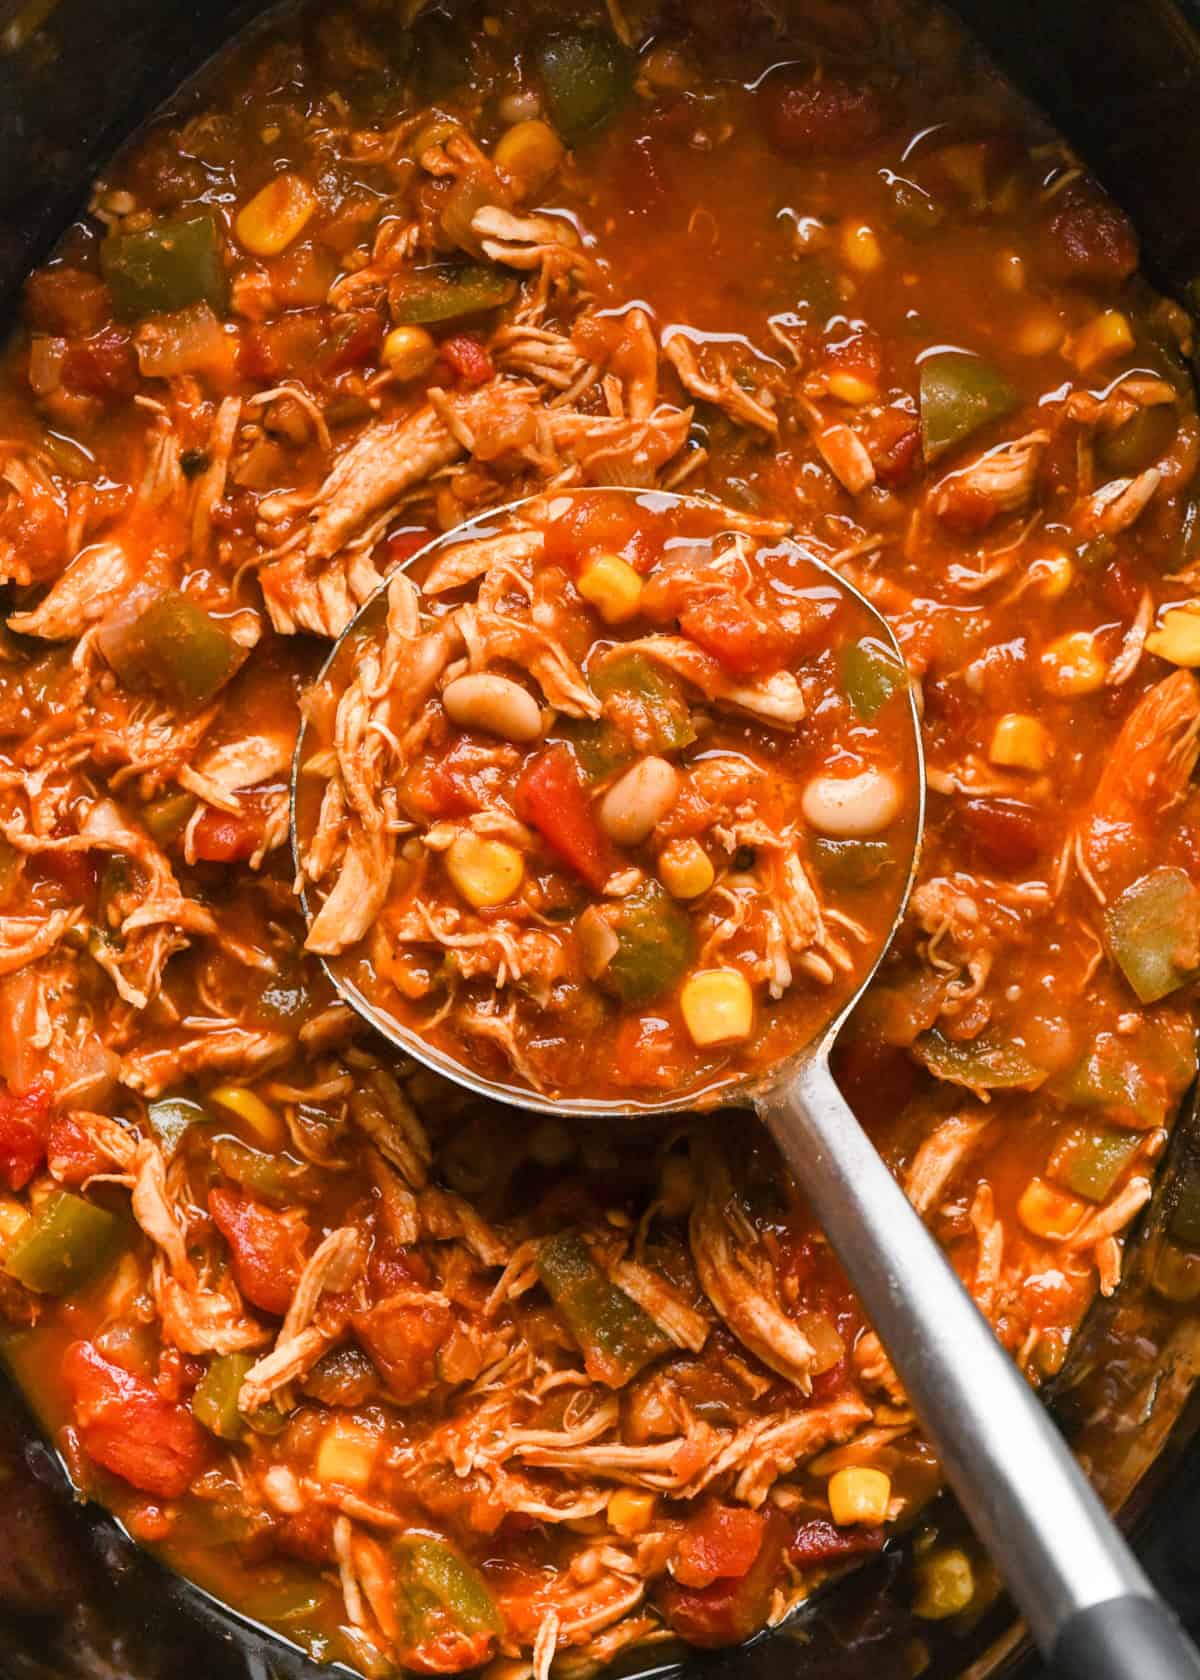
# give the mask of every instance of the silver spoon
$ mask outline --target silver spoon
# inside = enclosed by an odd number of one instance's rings
[[[731,1105],[752,1108],[764,1122],[806,1195],[895,1366],[952,1487],[1004,1577],[1043,1655],[1068,1680],[1200,1680],[1200,1657],[1150,1583],[1028,1384],[1004,1350],[843,1098],[830,1072],[830,1056],[840,1030],[872,978],[898,928],[916,875],[924,814],[925,774],[919,721],[911,690],[908,699],[919,788],[919,813],[910,868],[888,936],[859,986],[812,1042],[762,1079],[703,1092],[687,1100],[621,1103],[555,1098],[482,1078],[375,1006],[335,965],[325,964],[335,987],[356,1012],[407,1055],[483,1097],[561,1116],[666,1112]],[[431,542],[405,564],[410,565],[451,544],[494,531],[521,502],[472,519]],[[864,596],[824,566],[836,587],[857,600],[902,665],[902,654],[889,625]],[[652,510],[713,507],[705,498],[627,490]],[[335,645],[321,674],[326,675],[344,641],[379,609],[381,591],[363,606]],[[292,785],[293,838],[296,843],[297,787],[306,752],[304,727],[297,745]]]

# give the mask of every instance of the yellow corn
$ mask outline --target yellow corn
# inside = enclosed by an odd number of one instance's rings
[[[744,1040],[750,1036],[753,1020],[753,995],[746,977],[738,969],[724,968],[703,971],[690,977],[683,986],[680,1001],[685,1024],[694,1042],[702,1048]]]
[[[875,401],[879,394],[878,387],[873,383],[845,370],[836,370],[826,375],[826,383],[829,393],[840,401],[856,406],[860,406]]]
[[[678,899],[687,900],[699,897],[712,886],[715,876],[714,868],[703,848],[696,839],[677,839],[669,842],[658,855],[658,870],[661,881],[671,895]]]
[[[940,1620],[960,1613],[968,1607],[975,1595],[974,1572],[969,1558],[959,1548],[949,1548],[931,1554],[918,1564],[918,1588],[913,1607],[916,1614],[923,1619]]]
[[[1155,630],[1147,636],[1145,647],[1148,651],[1178,666],[1200,667],[1200,600],[1167,609]]]
[[[286,1140],[286,1131],[281,1118],[254,1092],[240,1086],[223,1085],[211,1090],[207,1099],[210,1103],[225,1109],[239,1117],[265,1147],[273,1150],[281,1148]]]
[[[845,222],[842,227],[839,238],[840,255],[847,267],[860,274],[869,274],[878,270],[883,264],[883,254],[877,235],[867,223]]]
[[[392,329],[383,340],[382,359],[391,372],[399,379],[406,380],[418,377],[430,369],[437,357],[437,345],[429,332],[421,326],[403,325]]]
[[[538,119],[530,119],[516,124],[502,135],[495,148],[494,163],[513,180],[523,197],[535,194],[548,183],[560,165],[564,155],[563,145],[548,124]]]
[[[316,1478],[323,1483],[333,1483],[361,1492],[368,1487],[379,1446],[378,1438],[349,1420],[339,1419],[330,1425],[321,1438],[314,1468]]]
[[[303,178],[290,172],[275,177],[240,210],[235,221],[235,229],[239,242],[254,255],[267,257],[279,254],[298,237],[317,208],[317,200]]]
[[[1069,588],[1074,578],[1074,567],[1070,558],[1065,553],[1059,552],[1034,561],[1030,569],[1030,577],[1036,579],[1038,591],[1044,599],[1053,600],[1061,598]]]
[[[650,1526],[657,1496],[650,1492],[621,1488],[610,1496],[607,1507],[608,1522],[622,1537],[631,1538],[645,1531]]]
[[[1068,346],[1068,353],[1071,360],[1080,371],[1086,371],[1104,360],[1129,353],[1135,346],[1135,337],[1129,320],[1120,310],[1110,309],[1094,317],[1073,335]]]
[[[445,855],[446,870],[453,884],[462,897],[475,908],[491,907],[506,901],[518,890],[524,875],[523,855],[515,848],[504,842],[479,836],[468,830],[457,836]]]
[[[1085,1212],[1085,1202],[1035,1177],[1030,1182],[1020,1198],[1017,1211],[1021,1221],[1032,1234],[1050,1240],[1062,1240],[1072,1232]]]
[[[27,1209],[18,1201],[6,1197],[0,1200],[0,1241],[6,1243],[12,1239],[28,1221],[30,1215]]]
[[[642,593],[642,580],[636,569],[618,555],[603,552],[589,560],[581,570],[577,586],[580,594],[596,609],[607,624],[621,623],[635,616],[639,609]]]
[[[1038,719],[1030,715],[1013,713],[1002,716],[994,729],[988,756],[994,765],[1040,772],[1046,768],[1050,751],[1050,739],[1045,729]]]
[[[1063,698],[1077,697],[1095,692],[1103,686],[1108,667],[1091,632],[1077,631],[1060,636],[1046,646],[1040,660],[1043,686],[1052,695]]]
[[[1040,356],[1050,354],[1061,345],[1065,336],[1065,329],[1056,314],[1048,308],[1035,308],[1027,314],[1017,328],[1013,345],[1021,355]]]
[[[827,1495],[833,1520],[839,1527],[857,1523],[875,1526],[886,1521],[891,1495],[891,1480],[887,1474],[877,1469],[863,1466],[851,1466],[839,1470],[828,1480]]]

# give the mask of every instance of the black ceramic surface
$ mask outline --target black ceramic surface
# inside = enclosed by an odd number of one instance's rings
[[[73,1505],[56,1457],[38,1438],[16,1394],[0,1379],[0,1674],[11,1680],[311,1680],[334,1675],[252,1628],[137,1550],[102,1512]],[[957,8],[1011,76],[1058,124],[1139,224],[1151,274],[1193,307],[1200,302],[1200,211],[1194,188],[1200,162],[1200,0],[956,0]],[[0,0],[0,308],[11,309],[19,282],[84,203],[91,178],[113,149],[231,34],[265,8],[245,0]],[[1200,1120],[1188,1109],[1115,1306],[1097,1316],[1072,1364],[1059,1408],[1071,1438],[1087,1452],[1099,1442],[1124,1444],[1108,1493],[1119,1494],[1153,1456],[1135,1501],[1143,1510],[1134,1534],[1157,1584],[1200,1632],[1200,1444],[1193,1439],[1200,1414],[1193,1378],[1200,1370],[1200,1331],[1194,1323],[1161,1321],[1157,1342],[1140,1333],[1139,1307],[1163,1205],[1171,1202],[1173,1162],[1200,1149]],[[1033,1680],[1040,1671],[1022,1655],[1004,1599],[968,1628],[914,1624],[906,1613],[909,1561],[900,1546],[819,1595],[788,1627],[737,1651],[684,1657],[684,1680],[867,1680],[907,1680],[914,1672],[915,1640],[929,1643],[928,1680],[990,1675]],[[958,1519],[947,1505],[935,1517],[950,1530]]]

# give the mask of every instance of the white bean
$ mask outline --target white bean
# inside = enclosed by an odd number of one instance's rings
[[[675,803],[680,789],[680,774],[667,760],[654,756],[647,756],[629,770],[604,794],[599,807],[599,821],[606,832],[616,843],[632,846],[644,840]]]
[[[542,715],[536,700],[516,682],[506,677],[488,673],[472,673],[453,679],[442,692],[442,704],[450,720],[461,728],[481,730],[514,742],[525,743],[536,739],[542,734]]]
[[[894,821],[901,808],[901,792],[893,776],[873,767],[846,779],[825,775],[817,776],[806,786],[801,803],[802,812],[808,823],[823,834],[840,838],[861,837],[877,833]]]

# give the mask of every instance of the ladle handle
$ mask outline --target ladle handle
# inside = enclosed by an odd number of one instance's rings
[[[799,1183],[803,1186],[938,1452],[947,1479],[1007,1582],[1043,1654],[1070,1680],[1180,1680],[1200,1678],[1200,1659],[1112,1523],[1038,1399],[1006,1353],[837,1089],[824,1056],[814,1056],[784,1085],[760,1100],[760,1112]]]

